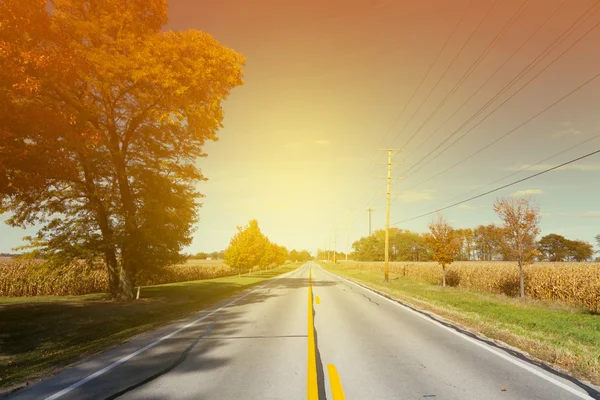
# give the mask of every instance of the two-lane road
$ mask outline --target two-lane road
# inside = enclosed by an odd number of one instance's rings
[[[74,367],[10,397],[16,399],[111,399],[321,399],[398,399],[565,399],[600,398],[597,393],[585,391],[575,383],[514,357],[505,351],[471,338],[359,286],[329,273],[314,263],[307,263],[298,270],[228,300],[195,316],[185,323],[164,328]]]

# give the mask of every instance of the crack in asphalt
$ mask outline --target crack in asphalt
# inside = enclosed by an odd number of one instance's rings
[[[222,318],[222,316],[211,323],[207,328],[203,334],[199,336],[182,352],[180,356],[177,360],[167,367],[145,379],[120,391],[106,398],[105,400],[113,400],[152,381],[168,373],[187,360],[189,355],[193,349],[199,342],[203,338],[209,334],[212,330],[213,325],[220,321]]]

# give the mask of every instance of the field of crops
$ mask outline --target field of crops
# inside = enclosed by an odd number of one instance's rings
[[[0,260],[0,297],[80,295],[107,291],[108,277],[104,265],[90,267],[84,264],[79,264],[57,269],[44,268],[40,261],[33,260],[25,261],[6,260]],[[159,272],[141,279],[138,284],[142,286],[216,278],[233,275],[237,272],[218,260],[205,261],[201,260],[191,260],[185,264],[167,267]]]
[[[600,312],[600,263],[536,263],[524,267],[525,277],[525,291],[527,296],[534,299],[558,301],[584,307],[593,312]],[[474,261],[472,262],[455,262],[447,268],[447,284],[474,290],[484,291],[512,296],[518,295],[519,289],[519,269],[515,262],[488,262]],[[436,262],[395,262],[390,264],[390,274],[397,276],[404,276],[413,279],[433,284],[441,284],[442,278],[442,269]],[[375,270],[383,272],[384,266],[382,262],[350,262],[341,264],[343,268]]]

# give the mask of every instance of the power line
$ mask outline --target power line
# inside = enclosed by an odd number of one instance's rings
[[[380,143],[384,143],[388,136],[392,131],[394,126],[400,119],[404,113],[408,106],[412,101],[419,90],[429,75],[435,65],[446,48],[448,44],[466,15],[473,1],[471,0],[467,6],[467,7],[450,33],[431,64],[415,89],[412,93],[410,97],[404,105],[401,111],[396,118],[385,135],[383,139]],[[376,152],[373,154],[377,154]]]
[[[596,154],[600,153],[600,149],[592,152],[572,160],[566,162],[529,176],[510,183],[486,192],[469,198],[464,200],[436,210],[431,212],[426,213],[409,219],[394,223],[391,225],[395,225],[415,220],[456,206],[462,204],[498,191],[536,177],[586,158]]]
[[[485,59],[497,44],[503,37],[521,15],[525,8],[529,4],[530,0],[524,0],[518,8],[495,36],[462,76],[436,107],[419,127],[404,144],[402,147],[406,147],[437,113],[456,92],[475,70]]]
[[[422,169],[449,149],[480,125],[505,104],[527,86],[560,58],[568,51],[586,36],[600,25],[599,21],[568,47],[545,67],[524,84],[515,92],[507,98],[483,118],[433,157],[416,169],[410,174],[404,176],[408,177],[413,175]],[[554,106],[598,77],[598,75],[596,75],[537,114],[507,133],[448,168],[434,176],[438,176],[446,172],[500,141],[527,123]],[[464,124],[456,130],[434,149],[429,154],[436,150],[458,132],[466,124]],[[433,177],[426,180],[433,179]]]
[[[411,189],[421,185],[447,172],[485,150],[516,131],[539,116],[555,106],[599,77],[600,77],[600,72],[588,80],[554,102],[533,116],[518,125],[493,141],[456,163],[432,176],[412,186]],[[428,165],[426,163],[422,166]]]
[[[495,0],[490,7],[466,40],[463,45],[434,85],[430,90],[426,97],[421,103],[417,109],[411,116],[402,129],[396,136],[392,142],[392,145],[400,137],[406,128],[412,121],[416,115],[427,101],[433,92],[437,87],[464,50],[473,37],[476,32],[481,26],[487,17],[498,1],[499,0]]]
[[[501,69],[529,42],[555,15],[569,0],[564,0],[536,29],[502,64],[475,90],[457,109],[424,140],[411,152],[409,156],[416,153],[424,144],[444,126],[486,85],[492,80]]]
[[[529,165],[525,167],[487,184],[481,186],[477,188],[464,193],[447,200],[447,202],[453,201],[457,199],[478,191],[486,187],[493,185],[530,169],[552,159],[569,151],[582,145],[592,141],[600,137],[600,133],[593,136],[570,147],[560,151],[537,162],[533,164]]]
[[[541,53],[537,56],[499,92],[495,95],[472,116],[433,149],[404,172],[406,177],[412,175],[438,157],[482,123],[517,94],[530,84],[534,80],[559,59],[576,44],[580,41],[599,25],[595,25],[576,40],[553,60],[523,85],[477,123],[463,134],[456,140],[414,171],[411,175],[406,175],[447,142],[469,123],[478,116],[503,94],[514,85],[546,57],[558,46],[572,34],[582,24],[594,15],[599,10],[597,9],[580,23],[581,19],[600,3],[600,0],[587,10]],[[579,23],[570,33],[569,30]]]
[[[468,4],[461,16],[448,36],[431,64],[419,83],[409,98],[396,118],[393,122],[381,141],[380,144],[384,143],[396,124],[400,119],[411,102],[429,75],[435,65],[443,53],[451,39],[466,16],[474,0],[471,0]],[[372,164],[378,151],[374,151],[369,163]],[[371,203],[374,197],[372,196],[368,203]],[[370,170],[372,173],[372,168]]]

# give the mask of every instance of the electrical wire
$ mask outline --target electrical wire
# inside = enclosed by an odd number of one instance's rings
[[[472,153],[458,162],[428,178],[412,186],[411,189],[421,185],[445,173],[468,160],[492,146],[516,131],[542,114],[546,112],[573,94],[592,82],[600,76],[600,72],[586,81],[545,108],[528,119],[524,121],[503,135],[499,137],[473,153]],[[426,163],[422,166],[428,165]]]
[[[462,85],[471,75],[475,70],[485,59],[497,44],[504,36],[507,32],[518,19],[529,4],[531,0],[524,0],[516,11],[512,15],[486,47],[442,100],[419,127],[402,146],[404,149],[429,122],[446,103],[458,90]]]
[[[527,166],[514,172],[500,178],[496,180],[464,193],[447,200],[447,202],[453,201],[457,199],[481,190],[487,187],[498,183],[509,178],[519,174],[552,159],[570,151],[585,144],[590,142],[600,137],[600,133],[591,137],[572,146],[562,150],[535,163]]]
[[[499,92],[495,95],[471,117],[455,130],[444,140],[428,153],[404,172],[405,177],[408,178],[408,173],[446,143],[464,127],[478,116],[503,94],[513,86],[547,56],[558,46],[572,34],[580,26],[595,14],[599,9],[595,10],[582,21],[581,20],[595,7],[600,4],[599,0],[583,14],[543,51],[537,56]],[[438,157],[444,152],[455,144],[488,118],[517,94],[526,87],[574,46],[599,25],[596,24],[575,41],[566,49],[534,76],[506,99],[475,125],[462,135],[457,140],[452,143],[414,171],[413,174]],[[575,27],[570,33],[569,31],[575,26]]]
[[[490,82],[515,55],[544,27],[569,0],[564,0],[536,29],[502,64],[497,68],[495,70],[458,108],[424,140],[411,152],[405,161],[409,159],[410,155],[414,154],[434,135],[444,126],[476,95],[480,92],[482,88]]]
[[[431,89],[423,101],[422,101],[417,109],[411,116],[402,129],[396,136],[393,140],[392,145],[402,135],[406,128],[422,108],[432,94],[446,75],[472,39],[494,7],[499,0],[495,0],[479,22],[477,26],[473,30],[469,36],[445,70]]]
[[[461,16],[446,39],[436,56],[417,86],[393,122],[381,141],[378,147],[382,147],[381,144],[385,142],[390,133],[392,132],[394,127],[403,115],[407,108],[411,103],[419,90],[428,77],[434,67],[443,53],[450,41],[465,18],[474,0],[471,0],[468,4]],[[366,169],[370,172],[372,172],[372,164],[378,151],[374,151],[369,163],[371,168]],[[374,197],[373,195],[367,204],[370,205]]]
[[[600,149],[592,152],[577,158],[571,160],[550,168],[529,176],[507,184],[486,192],[452,204],[430,212],[414,217],[401,221],[390,224],[392,225],[396,225],[414,220],[437,213],[438,212],[448,209],[473,200],[490,194],[533,178],[547,173],[562,167],[568,165],[586,158],[596,154],[600,153]]]

